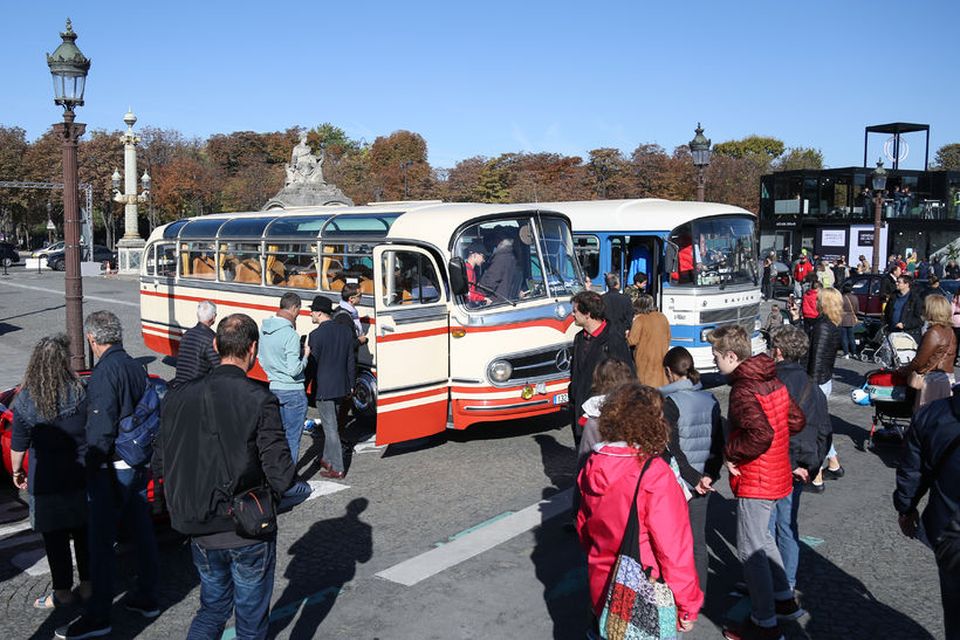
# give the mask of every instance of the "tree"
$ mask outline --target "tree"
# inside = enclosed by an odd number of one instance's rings
[[[645,143],[639,145],[632,153],[630,158],[631,178],[631,183],[628,195],[641,198],[663,197],[667,190],[668,175],[670,170],[670,157],[660,145]]]
[[[960,143],[953,143],[942,146],[938,149],[935,156],[935,167],[940,170],[955,171],[960,171]]]
[[[383,200],[418,199],[433,194],[432,171],[427,159],[427,145],[425,140],[418,134],[409,131],[399,130],[385,137],[377,137],[369,151],[369,166],[372,180],[382,189]]]
[[[92,184],[93,211],[89,213],[96,223],[96,213],[100,213],[100,220],[104,228],[106,245],[113,249],[118,223],[124,220],[124,206],[113,201],[112,176],[114,170],[123,169],[124,151],[121,139],[122,131],[108,131],[101,129],[90,131],[80,142],[78,149],[78,173],[80,182]]]
[[[630,179],[631,173],[629,164],[620,150],[613,148],[600,148],[589,151],[590,157],[586,167],[596,197],[602,199],[626,197],[631,190]]]
[[[715,155],[721,155],[736,158],[752,158],[764,161],[767,165],[784,154],[785,146],[780,139],[755,135],[751,135],[739,140],[734,140],[716,144],[713,149]]]
[[[775,170],[780,171],[806,169],[818,170],[823,168],[823,156],[821,151],[817,149],[801,147],[788,148],[785,154],[774,163]]]
[[[0,126],[0,181],[18,181],[23,179],[24,169],[22,160],[28,148],[25,131],[21,128]],[[17,224],[24,217],[26,200],[22,190],[0,188],[0,231],[5,235],[13,233]]]
[[[510,194],[507,182],[507,172],[504,166],[504,155],[488,161],[480,172],[471,200],[488,203],[504,203],[509,201]]]
[[[481,156],[475,156],[460,161],[448,172],[446,181],[443,186],[442,195],[443,199],[455,202],[467,202],[473,200],[478,192],[481,176],[489,160]]]
[[[181,154],[157,169],[157,173],[154,177],[154,197],[165,218],[170,219],[211,213],[219,209],[219,199],[221,190],[215,178],[215,171],[199,155]]]

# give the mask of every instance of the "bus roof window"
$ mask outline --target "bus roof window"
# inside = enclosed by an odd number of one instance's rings
[[[315,239],[319,237],[320,231],[325,221],[329,219],[329,216],[311,217],[292,217],[278,217],[268,227],[266,233],[267,237],[277,237],[308,238]]]
[[[237,218],[228,221],[220,227],[219,234],[220,238],[255,238],[259,239],[262,235],[264,229],[274,218]]]
[[[178,220],[168,225],[164,228],[163,235],[163,239],[177,239],[180,229],[190,220]]]
[[[225,220],[221,218],[216,219],[196,219],[188,222],[186,226],[180,231],[180,239],[205,238],[215,238],[220,227],[224,224]]]
[[[329,220],[323,229],[322,236],[326,238],[360,235],[385,235],[400,214],[378,214],[376,215],[338,215]]]

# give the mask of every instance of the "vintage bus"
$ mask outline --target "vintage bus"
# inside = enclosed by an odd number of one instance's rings
[[[142,332],[146,346],[157,352],[175,356],[182,333],[196,323],[196,303],[208,299],[217,304],[219,318],[240,311],[260,322],[277,311],[280,295],[293,290],[305,301],[296,328],[302,336],[313,330],[308,308],[315,295],[325,295],[338,304],[344,284],[355,283],[363,294],[359,310],[368,340],[359,353],[360,372],[353,400],[357,410],[376,416],[376,443],[387,444],[423,437],[449,428],[462,429],[474,423],[506,420],[555,412],[567,403],[571,343],[576,330],[569,300],[584,284],[574,251],[568,219],[543,207],[422,202],[353,207],[305,207],[281,211],[217,214],[180,220],[154,229],[145,247],[140,274]],[[482,273],[472,291],[485,294],[468,296],[467,248],[482,248],[488,264],[495,258],[510,274],[509,285],[496,293],[484,290]],[[263,372],[256,367],[251,375],[263,379]]]
[[[671,345],[686,347],[692,353],[697,368],[702,371],[715,370],[711,348],[705,337],[715,328],[734,323],[744,326],[752,337],[753,352],[758,353],[767,347],[760,333],[759,309],[761,297],[757,264],[756,216],[745,209],[723,204],[643,199],[544,203],[539,206],[565,214],[573,224],[575,249],[585,274],[596,291],[603,291],[605,273],[618,274],[623,287],[632,284],[634,274],[642,272],[648,275],[648,290],[671,324]]]

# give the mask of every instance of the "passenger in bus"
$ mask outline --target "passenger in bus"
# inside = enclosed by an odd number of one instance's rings
[[[468,291],[466,297],[466,302],[468,307],[473,307],[482,306],[490,303],[490,300],[476,287],[477,281],[477,271],[483,264],[485,260],[485,248],[481,243],[477,242],[470,245],[466,251],[465,265],[468,284]]]
[[[670,346],[670,326],[666,316],[657,310],[652,296],[642,294],[634,305],[635,316],[627,337],[628,344],[634,348],[634,362],[638,379],[641,383],[658,388],[667,384],[663,366],[663,360]]]
[[[671,273],[671,281],[678,284],[690,283],[694,282],[694,259],[692,238],[685,234],[678,239],[678,271]]]
[[[491,258],[490,266],[482,274],[479,284],[486,289],[494,292],[494,302],[501,302],[507,300],[513,301],[517,299],[519,292],[519,268],[513,247],[513,240],[504,236],[499,242]]]
[[[604,308],[605,314],[613,330],[626,336],[630,329],[634,315],[632,302],[626,294],[620,293],[620,279],[615,273],[608,273],[605,277],[607,291],[601,296],[604,302]]]

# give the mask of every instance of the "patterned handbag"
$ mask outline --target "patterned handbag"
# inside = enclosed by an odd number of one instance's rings
[[[662,640],[678,638],[677,623],[677,611],[673,593],[663,579],[651,580],[651,568],[644,568],[640,560],[639,537],[640,532],[637,499],[643,477],[653,459],[652,455],[644,465],[639,477],[622,543],[612,571],[612,576],[599,622],[600,638],[612,640]]]

